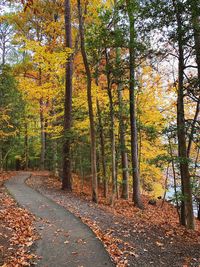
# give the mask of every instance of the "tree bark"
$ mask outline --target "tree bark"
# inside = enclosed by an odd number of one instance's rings
[[[123,108],[124,110],[122,91],[122,82],[119,77],[116,77],[117,81],[117,89],[118,99],[119,113],[118,111],[119,119],[119,125],[120,145],[121,158],[122,174],[122,189],[121,198],[126,199],[128,199],[129,190],[128,185],[129,176],[128,165],[128,157],[126,149],[126,134],[125,125],[123,117]],[[116,65],[119,66],[120,66],[120,48],[116,48]],[[116,29],[116,24],[115,27]]]
[[[65,93],[64,114],[64,133],[63,154],[63,163],[62,184],[62,188],[63,190],[72,191],[71,170],[71,157],[70,153],[71,147],[71,134],[70,129],[71,131],[72,115],[72,91],[73,87],[72,83],[73,71],[73,58],[72,54],[71,54],[66,63],[66,74]],[[65,31],[66,47],[72,49],[72,40],[71,19],[71,5],[70,0],[65,0],[64,4],[65,8]]]
[[[41,145],[40,162],[40,169],[43,170],[45,169],[45,154],[46,147],[45,132],[45,128],[44,111],[44,104],[42,96],[39,101],[40,109],[40,133]],[[42,73],[41,68],[39,68],[38,73],[38,85],[41,86],[42,84]]]
[[[184,61],[183,38],[183,34],[182,21],[180,9],[180,5],[179,1],[173,0],[177,23],[177,31],[178,41],[179,55],[178,78],[178,87],[177,110],[177,124],[178,146],[178,150],[179,162],[181,178],[182,188],[182,192],[184,200],[182,204],[182,208],[181,212],[182,214],[181,219],[181,223],[190,229],[194,229],[194,220],[192,200],[192,196],[189,170],[187,153],[186,142],[185,124],[184,105]]]
[[[192,24],[193,31],[194,37],[194,41],[195,45],[194,46],[196,57],[197,68],[198,74],[198,85],[199,97],[197,101],[195,114],[193,122],[191,127],[191,131],[188,144],[187,153],[188,157],[189,157],[191,149],[193,138],[193,137],[195,130],[195,126],[199,118],[200,106],[200,7],[198,7],[199,0],[189,0],[188,3],[190,8]]]
[[[126,0],[126,4],[128,13],[129,21],[129,51],[130,57],[129,61],[130,77],[129,87],[130,109],[130,114],[131,136],[131,154],[132,166],[133,188],[133,201],[135,205],[136,206],[141,209],[143,209],[143,204],[141,199],[140,184],[140,177],[138,165],[138,151],[137,130],[136,117],[135,96],[135,26],[134,9],[135,5],[135,1],[133,0]]]
[[[175,168],[175,164],[174,159],[172,146],[171,142],[170,137],[168,137],[169,147],[169,153],[171,158],[172,170],[173,176],[174,186],[174,190],[176,202],[176,206],[177,212],[179,219],[180,224],[182,220],[181,217],[179,210],[178,195],[177,188],[176,173]]]
[[[79,27],[80,37],[81,47],[81,51],[85,69],[87,78],[87,94],[88,106],[90,125],[90,129],[91,149],[91,159],[92,179],[92,200],[97,203],[98,203],[98,191],[97,172],[96,151],[96,137],[95,128],[94,115],[92,99],[92,92],[91,94],[92,85],[91,74],[89,65],[86,52],[85,45],[84,25],[83,20],[82,13],[81,4],[80,0],[77,0],[78,11]]]
[[[25,129],[24,138],[24,165],[26,171],[28,169],[29,159],[29,155],[28,140],[28,124],[26,120],[24,124]]]
[[[105,151],[105,140],[103,130],[102,119],[101,112],[98,99],[97,100],[97,110],[99,126],[100,143],[101,156],[102,166],[103,177],[104,193],[104,197],[106,198],[108,194],[108,183],[106,173],[106,168]]]
[[[122,174],[122,190],[121,197],[124,199],[128,199],[128,195],[129,191],[128,184],[129,175],[128,168],[128,157],[126,149],[125,127],[123,116],[123,107],[122,90],[120,82],[118,85],[118,94],[119,112],[119,119],[120,137],[120,146],[121,156]]]
[[[114,111],[113,98],[111,84],[110,74],[109,65],[109,55],[107,49],[105,50],[106,64],[106,69],[107,87],[107,91],[109,100],[109,104],[110,122],[110,134],[111,146],[112,164],[112,190],[111,205],[113,205],[116,197],[117,191],[117,185],[116,166],[116,156],[115,137],[115,130],[114,115]]]

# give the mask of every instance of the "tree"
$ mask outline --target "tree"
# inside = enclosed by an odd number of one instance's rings
[[[62,189],[66,189],[70,191],[72,190],[71,173],[71,164],[70,145],[71,141],[70,140],[70,133],[72,117],[72,88],[73,66],[73,59],[71,54],[66,64],[66,75],[65,94],[64,115],[64,134],[63,155],[63,170],[62,185]],[[66,46],[67,48],[72,49],[72,42],[71,21],[71,9],[70,0],[65,0],[65,28]]]
[[[198,88],[197,92],[200,91],[200,32],[199,19],[200,7],[198,1],[194,0],[191,1],[187,3],[190,9],[191,17],[192,28],[194,37],[194,47],[196,59],[197,67],[197,84]],[[196,109],[194,117],[191,128],[187,150],[187,154],[189,158],[190,154],[193,138],[195,130],[195,126],[198,120],[198,118],[200,110],[200,94],[198,95],[197,93],[196,108]]]
[[[97,173],[96,144],[96,135],[95,130],[94,115],[92,99],[91,88],[92,84],[91,73],[87,57],[85,46],[84,24],[83,20],[81,3],[80,0],[77,0],[78,11],[79,27],[80,36],[81,50],[82,55],[86,74],[87,78],[87,93],[88,107],[90,124],[90,128],[91,148],[91,159],[92,179],[92,200],[97,203],[98,201],[98,188],[97,177]]]
[[[136,36],[135,29],[135,22],[134,13],[136,9],[137,5],[135,1],[133,0],[127,0],[126,2],[126,6],[129,19],[129,57],[130,79],[129,83],[130,101],[130,114],[131,136],[131,154],[132,166],[133,188],[133,200],[136,206],[142,209],[143,207],[140,190],[140,178],[138,164],[138,153],[137,132],[136,116],[135,97],[135,58],[136,54],[135,45],[135,40]]]
[[[11,68],[7,65],[1,66],[0,73],[0,170],[2,171],[5,167],[9,154],[14,150],[16,146],[15,142],[18,134],[19,134],[20,124],[20,117],[23,113],[23,108],[24,108],[22,99],[21,95],[17,89],[17,83],[14,77]]]
[[[6,62],[6,58],[7,60],[10,53],[11,53],[13,48],[11,44],[11,40],[13,33],[13,29],[11,25],[7,22],[5,17],[0,17],[0,49],[1,59],[1,63],[3,66]]]
[[[184,109],[184,52],[183,48],[184,40],[182,24],[181,13],[182,7],[180,2],[173,0],[173,3],[176,16],[177,26],[177,34],[178,42],[179,56],[178,61],[179,59],[178,76],[178,87],[177,110],[177,124],[178,146],[178,152],[180,164],[181,179],[182,185],[182,191],[184,199],[182,203],[181,223],[190,229],[194,229],[194,221],[192,201],[192,194],[190,177],[187,153],[186,142],[185,124]]]

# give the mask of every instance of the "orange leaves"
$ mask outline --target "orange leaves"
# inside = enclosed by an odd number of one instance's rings
[[[100,229],[100,228],[96,223],[95,221],[92,221],[87,218],[83,218],[82,216],[81,220],[90,227],[97,236],[103,243],[105,247],[109,253],[113,260],[117,265],[119,267],[123,267],[127,266],[127,263],[125,258],[124,257],[124,251],[125,249],[127,253],[127,247],[132,248],[128,246],[128,243],[125,243],[120,239],[112,237],[111,232],[113,231],[108,230],[108,232],[106,233]],[[120,249],[118,246],[122,244],[123,249]]]
[[[31,253],[30,255],[29,249],[33,243],[37,238],[33,225],[34,217],[24,209],[18,207],[14,200],[8,195],[2,187],[0,187],[0,221],[2,228],[5,232],[3,235],[7,242],[8,243],[6,247],[4,259],[5,261],[4,267],[13,267],[30,266],[30,262],[37,257]],[[11,173],[4,173],[0,175],[0,181],[8,179],[11,175]],[[7,233],[7,232],[9,232],[9,237]],[[0,245],[1,248],[1,242]]]

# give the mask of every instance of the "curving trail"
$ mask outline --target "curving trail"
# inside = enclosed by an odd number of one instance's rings
[[[36,242],[35,253],[42,258],[37,262],[37,266],[44,267],[101,267],[106,266],[108,267],[115,266],[112,262],[108,254],[100,241],[96,237],[94,233],[78,218],[71,213],[54,202],[28,186],[25,184],[25,180],[30,177],[30,173],[21,173],[5,183],[6,187],[19,204],[27,209],[37,217],[36,228],[41,236],[40,240]]]

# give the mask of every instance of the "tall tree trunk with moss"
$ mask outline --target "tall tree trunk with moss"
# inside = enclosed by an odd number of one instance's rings
[[[173,0],[173,3],[176,17],[177,25],[177,30],[178,44],[179,54],[178,77],[178,87],[177,110],[177,124],[178,146],[178,150],[179,162],[181,178],[182,188],[182,192],[184,200],[182,204],[182,208],[181,223],[190,229],[194,229],[194,218],[193,214],[192,195],[191,189],[189,169],[187,153],[186,142],[185,122],[184,107],[184,56],[183,43],[184,45],[183,37],[184,39],[181,12],[181,5],[179,1]]]
[[[71,140],[71,132],[72,110],[72,88],[73,66],[73,58],[71,54],[67,61],[66,66],[66,76],[65,93],[64,114],[64,133],[63,154],[63,167],[62,188],[63,190],[72,191],[71,170],[71,154],[70,156],[71,143],[70,138]],[[66,47],[72,49],[72,40],[71,19],[71,5],[70,0],[65,0],[64,4],[65,12],[65,31]]]
[[[138,152],[137,129],[136,118],[135,95],[135,56],[136,52],[135,43],[136,36],[135,29],[135,19],[134,15],[136,8],[136,4],[135,0],[126,0],[126,6],[128,14],[129,22],[129,54],[130,58],[129,61],[130,77],[129,88],[130,114],[131,136],[131,154],[132,166],[133,188],[133,201],[135,205],[136,206],[141,209],[143,209],[143,204],[141,199],[140,184],[140,177],[138,163]]]
[[[91,93],[92,87],[92,82],[91,73],[87,56],[85,46],[85,42],[84,25],[82,13],[81,1],[77,0],[78,11],[79,27],[80,36],[81,48],[81,52],[83,60],[87,78],[87,92],[88,108],[89,112],[90,128],[91,149],[91,159],[92,179],[92,200],[96,203],[98,203],[98,188],[97,173],[97,169],[96,148],[96,138],[94,116],[93,106],[92,97],[92,91]]]

